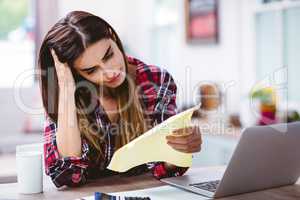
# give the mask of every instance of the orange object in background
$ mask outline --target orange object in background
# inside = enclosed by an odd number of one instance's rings
[[[276,113],[277,109],[276,108],[276,104],[267,104],[261,103],[260,106],[260,110],[261,116],[258,123],[260,125],[264,125],[273,124],[277,122],[276,117]]]
[[[200,89],[201,101],[201,109],[206,110],[215,110],[220,106],[221,102],[221,93],[218,87],[214,84],[203,84],[205,85],[201,85]]]

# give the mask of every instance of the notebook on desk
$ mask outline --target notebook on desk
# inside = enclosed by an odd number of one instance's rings
[[[122,197],[120,199],[123,197],[148,197],[152,200],[171,200],[178,199],[193,200],[197,199],[198,200],[205,200],[209,199],[209,198],[185,191],[182,190],[171,186],[160,186],[162,187],[158,187],[140,190],[126,191],[125,192],[109,193],[109,194]],[[96,198],[93,196],[89,196],[87,197],[83,197],[80,199],[89,200],[93,200]]]

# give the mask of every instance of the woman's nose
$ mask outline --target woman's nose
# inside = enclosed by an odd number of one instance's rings
[[[117,73],[115,70],[108,69],[104,71],[104,76],[108,79],[112,79]]]

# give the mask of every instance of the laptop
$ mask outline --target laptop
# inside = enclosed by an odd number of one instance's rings
[[[213,198],[217,198],[240,194],[250,192],[289,185],[295,184],[300,176],[300,122],[287,123],[265,126],[260,126],[250,127],[243,130],[241,137],[228,165],[225,170],[221,170],[211,169],[213,170],[190,175],[187,174],[182,176],[161,179],[162,182],[205,196]]]

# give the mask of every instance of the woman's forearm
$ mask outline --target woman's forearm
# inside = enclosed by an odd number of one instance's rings
[[[61,87],[60,89],[58,111],[58,118],[57,127],[56,140],[59,153],[61,157],[76,156],[81,156],[81,142],[82,144],[80,133],[78,126],[74,94],[75,90],[73,86],[69,87]]]

